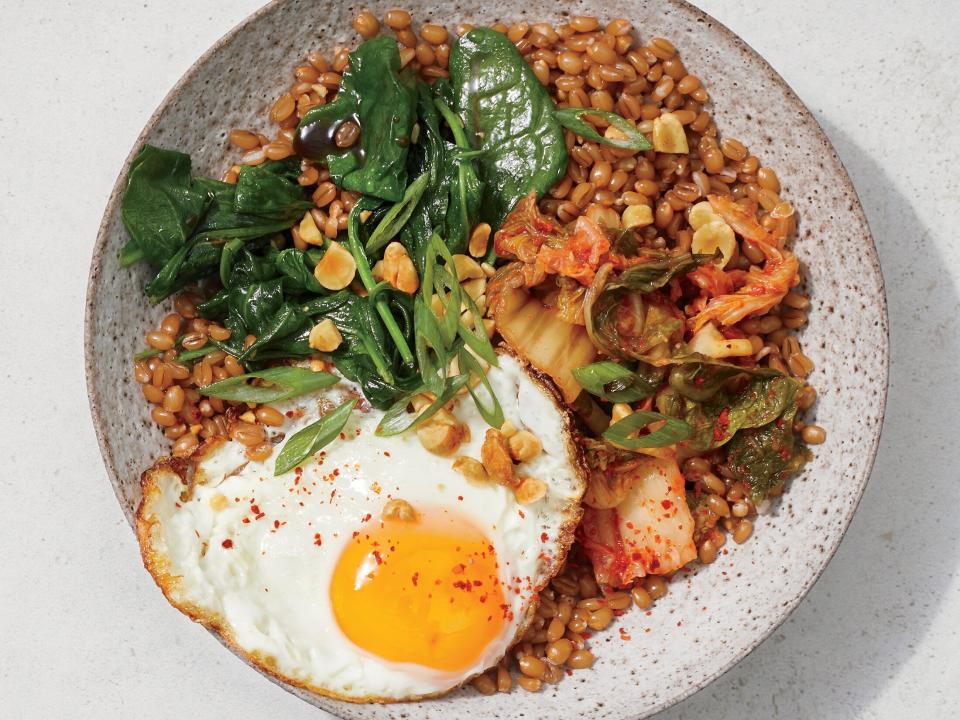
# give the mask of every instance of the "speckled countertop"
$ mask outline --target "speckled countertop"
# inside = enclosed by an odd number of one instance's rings
[[[0,456],[8,465],[0,480],[0,716],[16,719],[135,717],[144,720],[178,717],[217,719],[325,717],[245,667],[201,630],[171,633],[171,610],[138,565],[136,545],[106,480],[87,411],[81,359],[82,309],[89,255],[105,200],[131,143],[164,94],[199,54],[259,4],[259,0],[57,3],[5,0],[0,85],[0,214],[5,226],[0,252],[0,360],[5,408],[0,415]],[[955,377],[960,340],[960,244],[953,229],[960,214],[960,138],[952,119],[960,115],[960,87],[954,78],[960,55],[954,34],[960,23],[960,6],[953,2],[775,2],[749,6],[731,0],[702,0],[698,4],[755,46],[791,84],[828,132],[858,189],[876,238],[887,282],[892,333],[892,367],[887,419],[875,472],[845,541],[821,580],[793,616],[752,655],[718,681],[658,718],[934,718],[960,709],[960,532],[960,461],[955,429],[960,406]]]

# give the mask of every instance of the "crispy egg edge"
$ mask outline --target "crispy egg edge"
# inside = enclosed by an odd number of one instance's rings
[[[188,496],[195,481],[197,467],[207,456],[227,441],[223,437],[204,440],[188,458],[162,457],[141,475],[142,498],[135,517],[135,528],[145,569],[149,572],[167,600],[173,607],[214,634],[236,654],[244,659],[261,672],[280,682],[327,698],[359,704],[412,702],[443,696],[461,687],[490,668],[465,678],[460,684],[439,692],[398,697],[344,695],[283,674],[277,670],[275,658],[256,651],[248,651],[237,643],[230,627],[223,617],[175,596],[181,578],[169,572],[169,563],[153,546],[154,530],[159,521],[151,511],[151,503],[162,494],[160,483],[166,474],[176,475]],[[498,350],[498,354],[510,355],[518,362],[526,374],[551,400],[563,418],[568,458],[580,481],[578,494],[561,510],[562,520],[557,540],[559,551],[543,574],[543,581],[535,587],[535,594],[511,642],[510,648],[520,640],[534,619],[539,605],[539,593],[560,570],[573,543],[575,531],[583,513],[581,500],[587,485],[588,471],[580,434],[571,409],[567,407],[553,381],[503,344]]]

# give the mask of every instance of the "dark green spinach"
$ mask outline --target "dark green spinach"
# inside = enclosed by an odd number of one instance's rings
[[[729,444],[726,466],[734,478],[748,483],[751,489],[751,495],[755,502],[764,500],[772,489],[781,485],[800,470],[810,457],[809,451],[798,444],[793,425],[797,411],[796,403],[791,403],[779,418],[760,427],[745,429],[738,432]]]
[[[400,201],[407,185],[407,157],[411,143],[411,133],[416,117],[416,80],[411,70],[401,71],[399,53],[395,40],[385,35],[364,41],[350,56],[336,99],[331,103],[313,108],[304,115],[298,127],[295,148],[301,156],[325,161],[335,183],[342,188],[394,202]],[[357,122],[361,129],[359,147],[339,148],[332,142],[337,126],[348,119]]]
[[[452,48],[449,63],[454,109],[459,114],[472,148],[484,151],[477,159],[479,179],[485,182],[479,217],[497,228],[519,199],[534,191],[540,196],[562,178],[567,166],[567,154],[562,127],[553,114],[554,102],[515,47],[503,34],[488,28],[477,28],[465,34]]]

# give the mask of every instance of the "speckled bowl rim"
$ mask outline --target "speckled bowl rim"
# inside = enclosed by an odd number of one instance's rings
[[[132,147],[117,178],[105,209],[93,250],[86,294],[84,320],[84,344],[85,374],[91,413],[98,442],[107,472],[120,506],[124,507],[120,477],[102,414],[100,398],[93,378],[96,371],[94,360],[93,309],[98,300],[98,286],[108,239],[109,224],[118,208],[129,165],[138,149],[180,92],[212,55],[228,44],[245,29],[285,0],[271,1],[244,19],[225,34],[193,63],[167,94],[150,117]],[[839,167],[838,181],[856,200],[849,210],[866,231],[868,241],[862,249],[863,256],[876,276],[879,291],[880,313],[885,343],[879,349],[882,371],[880,414],[883,419],[887,399],[889,380],[889,321],[884,279],[874,240],[856,190],[843,163],[819,122],[780,74],[754,49],[731,30],[710,15],[684,0],[666,0],[667,4],[711,24],[728,43],[760,63],[772,80],[784,90],[787,98],[804,122],[813,126],[819,135],[826,153]],[[836,552],[858,507],[875,463],[882,430],[882,419],[867,449],[867,460],[857,486],[853,491],[856,496],[836,533],[828,541],[821,565],[810,576],[797,594],[768,625],[753,636],[731,660],[710,675],[698,678],[668,695],[635,719],[649,717],[678,703],[710,684],[746,657],[786,621],[821,576]],[[289,688],[274,678],[266,676],[281,687]],[[133,517],[124,512],[132,528]]]

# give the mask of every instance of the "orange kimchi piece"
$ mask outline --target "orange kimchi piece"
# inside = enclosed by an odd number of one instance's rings
[[[590,286],[599,267],[609,261],[619,270],[636,262],[612,251],[610,240],[602,228],[585,216],[580,217],[570,225],[564,227],[540,214],[535,194],[531,193],[520,201],[506,219],[494,239],[496,253],[502,257],[515,258],[525,264],[524,273],[527,288],[543,281],[547,275],[557,275],[574,279],[584,286]]]
[[[700,313],[691,320],[695,332],[709,322],[716,321],[722,325],[732,325],[751,315],[762,315],[777,305],[798,281],[799,262],[794,254],[780,247],[785,231],[781,229],[771,235],[756,221],[756,208],[741,205],[728,196],[709,195],[708,199],[714,211],[740,236],[754,243],[765,256],[763,268],[751,267],[745,274],[741,271],[722,272],[704,265],[687,276],[709,295],[713,296]]]
[[[693,537],[694,521],[686,501],[684,479],[675,460],[671,458],[639,457],[632,462],[628,491],[615,507],[603,509],[586,506],[577,536],[592,563],[598,583],[605,586],[622,587],[641,577],[675,572],[696,557],[697,552]]]

